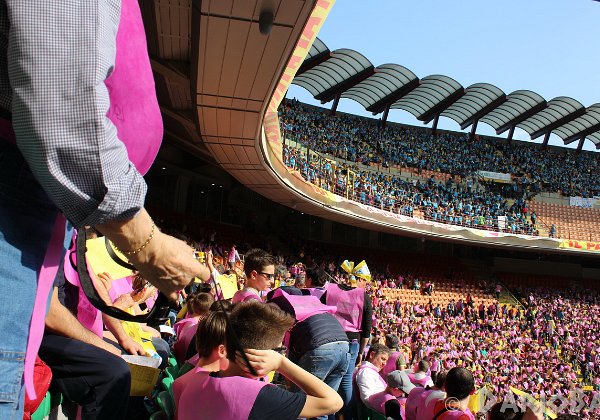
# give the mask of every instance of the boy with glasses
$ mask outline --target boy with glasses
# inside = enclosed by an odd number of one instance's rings
[[[262,301],[264,296],[271,286],[274,280],[275,266],[275,259],[272,255],[265,251],[260,249],[253,249],[246,254],[244,264],[244,271],[246,278],[245,287],[235,293],[232,299],[233,304],[250,300],[257,300]]]

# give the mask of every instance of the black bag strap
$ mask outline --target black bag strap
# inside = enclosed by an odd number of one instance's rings
[[[109,239],[105,237],[104,239],[105,241],[105,246],[108,254],[114,262],[123,267],[131,270],[136,271],[136,269],[133,265],[126,261],[120,258],[115,252],[111,244]]]
[[[167,320],[170,307],[168,298],[164,295],[160,293],[152,309],[149,313],[141,315],[133,315],[112,306],[107,305],[100,297],[94,285],[87,268],[87,264],[81,262],[85,262],[86,244],[87,236],[84,228],[78,231],[76,246],[77,263],[77,270],[81,287],[91,304],[100,311],[112,317],[126,321],[145,323],[149,325],[158,325],[162,324]],[[107,249],[112,247],[107,243]],[[131,268],[136,268],[127,263]]]
[[[450,409],[449,407],[444,407],[443,409],[436,413],[432,420],[436,420],[443,414],[451,410]]]

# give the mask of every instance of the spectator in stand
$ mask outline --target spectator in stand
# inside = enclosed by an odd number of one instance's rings
[[[366,358],[356,370],[355,377],[355,381],[358,393],[355,397],[359,397],[361,402],[367,405],[369,398],[375,394],[382,392],[386,389],[387,385],[386,381],[380,376],[380,372],[386,364],[391,353],[389,347],[378,343],[371,346],[368,351]]]
[[[323,381],[337,392],[343,376],[348,369],[349,359],[349,345],[346,333],[332,313],[336,312],[336,308],[324,305],[315,296],[303,295],[300,289],[293,287],[284,287],[268,293],[269,303],[275,304],[281,309],[295,318],[296,324],[288,333],[288,358],[302,368]],[[327,415],[319,418],[326,419]]]
[[[52,370],[52,386],[66,398],[82,406],[82,419],[101,418],[128,419],[128,404],[131,378],[127,364],[120,356],[122,350],[106,342],[98,334],[84,327],[65,305],[65,279],[61,269],[55,283],[46,318],[46,331],[39,350],[39,356]],[[144,348],[133,341],[132,345],[139,354],[145,354]]]
[[[385,345],[391,350],[390,356],[385,366],[381,371],[381,376],[385,379],[389,373],[395,370],[403,370],[407,367],[406,357],[404,353],[400,351],[399,346],[399,340],[396,334],[387,334],[385,337]]]
[[[182,393],[190,382],[194,379],[196,373],[200,371],[215,372],[226,370],[229,364],[226,351],[226,335],[227,321],[225,313],[218,311],[213,311],[199,322],[195,338],[196,344],[198,351],[198,359],[194,364],[191,370],[177,378],[173,384],[173,397],[177,411],[180,405],[179,401]],[[176,420],[179,414],[176,412]]]
[[[405,419],[405,408],[408,394],[416,387],[410,381],[406,373],[400,370],[396,370],[389,373],[386,378],[387,388],[383,391],[373,395],[367,400],[367,405],[374,410],[385,415],[388,420],[401,420]]]
[[[1,393],[0,418],[22,418],[25,384],[32,387],[32,372],[44,325],[45,308],[52,292],[52,283],[64,244],[71,236],[70,229],[65,242],[65,218],[77,227],[93,226],[107,236],[128,258],[146,279],[172,298],[195,277],[208,278],[208,269],[192,258],[193,250],[185,243],[161,232],[144,208],[146,185],[140,173],[148,169],[162,137],[162,126],[143,34],[143,26],[138,13],[121,14],[121,2],[82,2],[65,7],[65,2],[50,1],[39,4],[5,1],[0,9],[0,30],[3,38],[2,49],[0,112],[2,122],[0,152],[3,161],[0,188],[3,195],[0,218],[0,255],[3,265],[0,275],[0,285],[5,292],[0,299],[0,352],[3,356],[3,372],[0,382]],[[121,15],[129,17],[133,22],[122,22],[129,32],[127,55],[117,41]],[[132,164],[126,148],[141,139],[145,143],[143,159],[131,148]],[[128,68],[134,68],[136,77],[125,77]],[[117,56],[125,64],[114,72]],[[130,85],[128,90],[123,86],[125,78]]]
[[[344,402],[344,420],[352,420],[352,411],[350,405],[352,397],[352,382],[355,366],[361,362],[363,353],[370,336],[373,323],[373,312],[371,298],[363,288],[353,288],[342,284],[330,283],[326,292],[322,295],[321,300],[324,304],[339,308],[334,315],[343,327],[350,343],[350,358],[347,371],[343,377],[338,391]],[[321,277],[317,282],[323,282]]]
[[[435,384],[433,388],[415,387],[408,395],[405,407],[405,415],[404,420],[418,420],[422,418],[430,418],[434,416],[433,410],[435,405],[438,400],[444,400],[446,397],[445,386],[446,372],[441,372],[437,375]]]
[[[468,409],[468,405],[470,397],[475,391],[475,385],[473,375],[467,369],[456,367],[448,371],[445,382],[446,399],[436,401],[434,408],[434,413],[433,417],[429,418],[422,417],[423,420],[445,420],[449,419],[468,420],[476,420],[472,412]]]
[[[226,346],[229,365],[225,370],[213,373],[198,369],[192,371],[189,379],[179,398],[178,420],[229,419],[233,420],[252,419],[295,419],[299,417],[315,417],[333,413],[342,407],[342,401],[337,393],[320,380],[297,366],[277,351],[281,346],[284,334],[294,323],[294,319],[274,305],[265,305],[259,302],[250,301],[237,304],[230,315],[230,327]],[[274,370],[278,372],[302,389],[306,393],[293,393],[257,379]],[[256,371],[258,377],[253,376],[234,344],[230,334],[236,335],[251,365]]]
[[[240,262],[241,260],[240,256],[236,248],[236,244],[233,244],[228,254],[228,261],[229,269],[232,270],[235,268],[237,262]]]
[[[211,306],[215,301],[212,295],[208,293],[197,293],[189,296],[186,303],[187,309],[187,317],[175,324],[174,328],[177,339],[173,345],[173,352],[178,362],[181,363],[193,356],[196,352],[196,344],[194,339],[199,321],[209,315]]]
[[[261,249],[254,249],[247,252],[245,256],[244,267],[244,272],[246,277],[244,289],[236,291],[232,299],[232,303],[244,302],[253,299],[263,301],[263,293],[266,293],[274,280],[275,264],[275,259],[272,255]]]
[[[434,385],[430,375],[430,367],[429,363],[424,360],[418,362],[414,373],[409,373],[409,378],[413,384],[417,386],[424,387],[431,387]]]

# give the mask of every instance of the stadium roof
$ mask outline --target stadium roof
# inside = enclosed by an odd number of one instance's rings
[[[548,101],[538,94],[528,90],[517,90],[508,95],[496,86],[486,83],[477,83],[465,88],[458,82],[450,77],[442,75],[430,75],[420,79],[410,70],[398,64],[384,64],[376,67],[360,53],[349,49],[339,49],[331,52],[318,37],[292,83],[305,88],[318,100],[325,104],[333,100],[332,112],[335,114],[340,98],[353,99],[375,115],[383,112],[382,122],[386,122],[390,109],[399,109],[407,111],[424,123],[432,122],[434,131],[440,116],[454,120],[463,130],[471,126],[471,135],[475,134],[478,122],[487,123],[499,134],[509,131],[508,138],[511,142],[516,126],[529,133],[532,140],[544,135],[543,146],[547,145],[551,133],[558,135],[566,145],[579,140],[578,151],[586,139],[592,141],[600,150],[600,103],[585,108],[578,100],[567,97],[558,97]]]

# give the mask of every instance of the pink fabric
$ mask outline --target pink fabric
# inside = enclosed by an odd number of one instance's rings
[[[121,9],[121,17],[116,40],[117,45],[114,71],[105,82],[109,95],[111,103],[107,116],[116,127],[119,139],[126,145],[130,160],[141,174],[145,174],[153,163],[160,146],[163,134],[163,125],[155,89],[154,81],[146,44],[146,38],[139,6],[136,0],[122,0]]]
[[[396,365],[397,360],[400,356],[402,352],[395,351],[393,352],[392,352],[386,364],[381,371],[380,374],[382,378],[386,379],[388,374],[393,371],[397,370]]]
[[[217,419],[240,420],[247,420],[251,410],[260,390],[265,386],[272,386],[260,381],[241,377],[233,377],[217,378],[209,376],[209,372],[199,368],[192,370],[190,377],[185,380],[185,387],[178,398],[177,415],[178,420],[212,420]]]
[[[433,392],[421,387],[415,387],[409,394],[407,400],[405,408],[405,415],[403,418],[406,420],[418,420],[417,413],[422,413],[421,408],[428,395]],[[423,418],[423,416],[420,417]]]
[[[326,291],[326,289],[324,288],[308,288],[304,290],[308,290],[311,296],[316,296],[319,300]]]
[[[194,378],[195,370],[200,371],[204,369],[198,367],[186,373],[175,380],[172,386],[173,395],[173,399],[176,407],[175,416],[174,415],[175,420],[179,420],[177,407],[181,404],[179,402],[181,395],[188,385]]]
[[[324,305],[319,299],[314,296],[304,296],[290,295],[281,289],[277,289],[273,294],[272,298],[281,297],[288,301],[294,310],[295,319],[299,322],[301,322],[314,315],[326,313],[334,314],[337,311],[337,307]]]
[[[420,375],[417,377],[418,374],[408,374],[408,376],[411,382],[415,385],[422,386],[420,387],[425,387],[427,383],[431,381],[431,377],[426,375]]]
[[[237,291],[232,298],[232,303],[234,304],[242,302],[245,302],[249,300],[255,300],[262,301],[259,295],[256,294],[246,289],[242,289],[242,290]]]
[[[111,286],[109,293],[110,298],[114,301],[121,295],[129,293],[133,291],[132,282],[134,277],[130,276],[121,278],[112,281]]]
[[[64,273],[66,281],[78,288],[78,295],[77,318],[82,325],[99,337],[103,337],[103,324],[101,312],[91,304],[80,286],[79,276],[73,267],[70,260],[72,258],[74,263],[77,264],[74,246],[73,248],[66,252],[64,259]],[[76,233],[74,233],[74,242],[76,238]]]
[[[374,410],[380,413],[385,414],[385,403],[396,398],[390,394],[386,391],[383,391],[378,393],[371,395],[368,400],[368,405]],[[401,417],[404,418],[404,415]]]
[[[336,284],[330,284],[327,289],[326,304],[332,306],[336,306],[338,309],[334,315],[338,320],[346,332],[361,332],[361,327],[364,303],[364,294],[365,292],[363,288],[357,288],[347,291],[343,290]]]
[[[54,282],[60,261],[62,255],[66,221],[63,215],[60,213],[56,220],[51,237],[38,278],[38,283],[32,316],[30,324],[28,342],[25,359],[24,374],[24,381],[27,394],[30,399],[37,399],[33,381],[33,374],[37,353],[40,346],[44,331],[46,310],[49,295]]]
[[[198,326],[198,319],[192,318],[187,318],[175,324],[175,329],[177,336],[177,340],[173,346],[173,352],[178,362],[182,363],[184,361],[190,344],[195,337]]]

